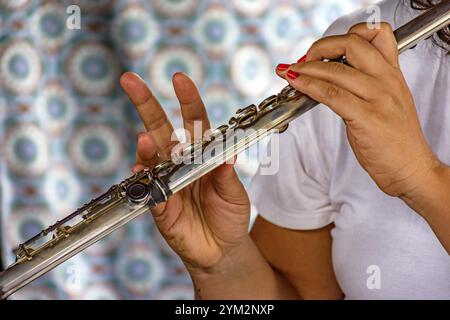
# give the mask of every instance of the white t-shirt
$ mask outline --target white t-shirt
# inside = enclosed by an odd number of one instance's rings
[[[332,253],[334,269],[339,283],[347,299],[450,299],[450,258],[425,220],[410,208],[400,199],[388,196],[381,191],[357,162],[348,142],[343,121],[326,106],[320,105],[293,122],[288,130],[280,136],[279,171],[274,175],[262,175],[258,172],[250,186],[250,197],[259,214],[270,222],[286,228],[303,230],[321,228],[334,221]],[[400,60],[403,73],[413,94],[423,130],[431,148],[444,163],[450,164],[450,86],[449,58],[443,50],[428,40],[420,43],[417,47],[402,54]],[[395,29],[420,13],[405,4],[388,0],[380,3],[382,21],[388,21]],[[325,34],[345,34],[351,26],[359,22],[365,22],[370,14],[365,11],[359,11],[337,20]]]

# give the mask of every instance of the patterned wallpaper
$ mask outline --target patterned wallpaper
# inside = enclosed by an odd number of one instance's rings
[[[79,0],[65,1],[0,0],[0,122],[1,154],[0,165],[1,241],[4,262],[13,263],[12,248],[128,175],[134,158],[136,135],[142,129],[135,112],[118,86],[118,78],[123,71],[130,70],[137,72],[148,81],[178,128],[182,122],[171,84],[171,75],[177,71],[185,71],[198,83],[214,125],[224,124],[237,108],[256,102],[283,87],[283,82],[277,79],[273,71],[277,63],[297,60],[336,17],[368,4],[370,0],[210,0]],[[189,299],[193,296],[190,282],[182,264],[164,242],[148,215],[137,219],[15,294],[14,299]],[[66,7],[76,3],[81,9],[81,30],[71,30],[66,27]],[[245,183],[256,170],[257,162],[251,159],[238,168]]]

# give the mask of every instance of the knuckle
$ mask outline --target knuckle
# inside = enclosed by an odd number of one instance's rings
[[[395,104],[395,100],[396,100],[393,94],[388,90],[384,89],[385,90],[382,90],[379,96],[380,100],[384,103],[382,104],[386,106],[393,106],[391,105]]]
[[[306,89],[310,88],[311,87],[314,85],[314,79],[312,77],[308,77],[304,76],[305,77],[300,77],[300,79],[302,86]]]
[[[359,29],[364,27],[365,28],[367,27],[367,23],[363,22],[359,22],[361,23],[357,23],[352,26],[348,31],[348,33],[352,33],[357,31],[355,30],[359,30]]]
[[[336,73],[340,74],[344,73],[346,69],[345,68],[344,64],[336,62],[329,62],[327,63],[328,71],[332,73]]]
[[[393,30],[391,25],[387,22],[381,22],[380,25],[381,30],[388,31],[392,32]]]
[[[350,33],[346,36],[348,37],[348,41],[351,43],[357,44],[363,41],[363,38],[359,35],[355,33]]]
[[[338,96],[340,93],[340,89],[336,86],[332,85],[328,85],[325,92],[326,97],[330,98],[334,98]]]

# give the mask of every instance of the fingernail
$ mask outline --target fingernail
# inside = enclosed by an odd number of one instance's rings
[[[140,164],[135,164],[134,166],[133,164],[132,171],[134,173],[136,173],[140,171],[144,168],[144,166]]]
[[[298,63],[305,62],[307,58],[307,55],[305,55],[296,62]]]
[[[279,71],[283,71],[287,70],[290,66],[289,64],[278,64],[277,69]]]
[[[145,135],[145,133],[144,132],[140,132],[140,134],[139,132],[137,137],[138,141],[144,137]]]
[[[287,76],[291,79],[295,80],[300,74],[299,73],[292,70],[290,70],[287,72]]]

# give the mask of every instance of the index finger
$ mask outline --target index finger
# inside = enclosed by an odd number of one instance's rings
[[[321,61],[324,59],[334,59],[345,56],[349,65],[369,75],[376,76],[380,75],[389,65],[380,52],[367,40],[360,35],[355,33],[351,33],[344,35],[326,37],[315,42],[308,51],[307,56],[307,61]]]
[[[169,159],[172,147],[179,142],[173,138],[174,129],[162,107],[142,78],[141,78],[135,73],[128,72],[123,74],[120,80],[122,87],[136,108],[143,122],[146,129],[152,134],[157,146],[158,153],[162,159]]]

